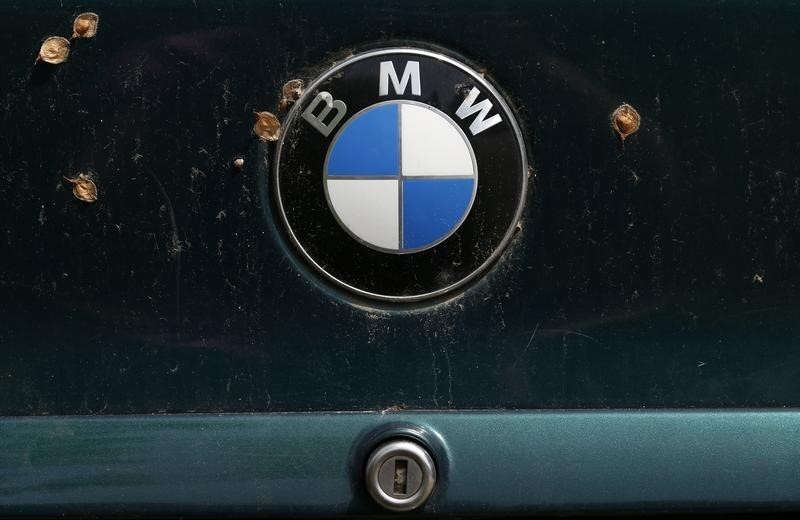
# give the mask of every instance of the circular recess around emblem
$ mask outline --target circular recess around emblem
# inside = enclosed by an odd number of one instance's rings
[[[478,72],[445,54],[422,49],[402,47],[369,51],[344,60],[311,83],[287,116],[275,159],[275,190],[279,212],[290,238],[303,257],[329,280],[362,296],[391,301],[413,301],[440,295],[464,285],[487,269],[509,243],[521,215],[527,178],[526,154],[520,129],[506,101]]]

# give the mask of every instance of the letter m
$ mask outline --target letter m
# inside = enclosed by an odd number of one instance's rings
[[[473,104],[480,94],[480,92],[477,88],[473,87],[460,106],[456,111],[456,115],[462,120],[478,111],[478,114],[469,127],[471,134],[474,136],[491,127],[501,122],[502,118],[499,114],[495,114],[487,119],[486,118],[493,107],[492,103],[487,98],[477,104]]]
[[[396,94],[403,95],[410,81],[412,95],[421,96],[421,87],[419,62],[415,61],[411,61],[407,62],[401,79],[399,80],[392,61],[380,62],[379,87],[379,96],[385,96],[389,94],[389,83],[391,79]]]

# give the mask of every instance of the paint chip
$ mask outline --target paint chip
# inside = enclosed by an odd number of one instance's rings
[[[65,62],[68,58],[70,51],[70,42],[65,38],[57,36],[50,36],[42,44],[39,52],[38,59],[47,63],[56,65]]]
[[[72,192],[75,198],[84,202],[91,203],[97,201],[98,197],[98,193],[96,185],[91,179],[89,175],[81,173],[77,178],[72,179],[64,177],[66,181],[72,184]]]
[[[624,103],[615,110],[611,116],[611,123],[612,127],[619,135],[623,143],[627,137],[639,130],[641,118],[637,111],[630,104]]]
[[[96,35],[99,23],[99,17],[96,13],[88,12],[77,15],[73,24],[73,33],[72,38],[91,38]]]
[[[279,139],[281,131],[281,126],[280,122],[275,115],[269,112],[255,112],[256,122],[253,128],[253,133],[262,140],[267,141],[275,141]]]

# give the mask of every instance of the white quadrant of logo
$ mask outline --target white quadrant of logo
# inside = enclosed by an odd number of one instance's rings
[[[428,105],[406,100],[373,104],[352,117],[339,131],[329,147],[324,169],[324,181],[329,206],[343,228],[358,241],[374,249],[394,253],[418,252],[435,246],[455,232],[470,212],[477,188],[478,174],[474,152],[466,135],[447,115]]]

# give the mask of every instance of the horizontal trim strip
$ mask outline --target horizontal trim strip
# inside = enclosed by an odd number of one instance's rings
[[[702,509],[723,509],[733,507],[787,508],[800,506],[800,412],[794,410],[692,411],[658,411],[427,412],[228,415],[0,418],[0,514],[167,514],[287,515],[310,514],[351,516],[378,512],[353,479],[357,442],[373,429],[396,422],[411,423],[441,436],[447,460],[443,482],[426,508],[437,513],[512,513],[546,511]]]

